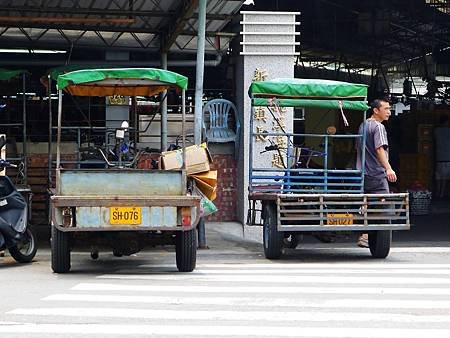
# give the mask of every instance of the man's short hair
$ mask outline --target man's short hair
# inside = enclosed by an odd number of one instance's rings
[[[375,99],[371,102],[370,106],[371,106],[372,111],[376,108],[380,108],[382,103],[384,102],[389,103],[389,100],[387,99],[382,98],[380,99]]]

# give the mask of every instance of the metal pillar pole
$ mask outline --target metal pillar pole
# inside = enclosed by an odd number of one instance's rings
[[[194,131],[194,136],[195,144],[200,144],[201,142],[202,111],[203,81],[204,75],[204,61],[205,39],[205,32],[206,10],[206,4],[207,0],[199,0],[198,11],[198,29],[197,42],[196,75],[195,100]]]
[[[167,126],[168,121],[167,108],[167,89],[160,94],[161,108],[161,125],[160,123],[161,129],[161,151],[166,151],[168,147],[167,140],[168,135]],[[161,68],[165,70],[167,70],[167,53],[162,53],[161,56]]]
[[[62,90],[58,90],[58,114],[57,121],[58,125],[57,132],[57,139],[56,160],[56,183],[57,193],[60,194],[60,190],[61,188],[59,184],[60,180],[59,181],[60,175],[60,158],[61,154],[60,153],[62,126]]]
[[[202,121],[202,103],[203,89],[204,67],[205,34],[206,8],[206,4],[207,0],[199,0],[198,11],[198,24],[197,47],[196,81],[195,94],[195,104],[194,127],[194,140],[197,145],[201,143],[202,129],[201,131]],[[207,248],[206,240],[205,225],[204,221],[202,218],[198,224],[198,244],[199,248]]]
[[[52,187],[52,123],[53,125],[52,118],[52,112],[51,91],[51,78],[49,74],[48,76],[48,100],[49,122],[49,128],[48,149],[48,187]]]
[[[27,135],[27,128],[26,107],[26,93],[25,95],[26,87],[26,73],[22,73],[23,101],[23,133],[22,148],[23,168],[23,172],[24,178],[23,182],[26,186],[27,182]]]

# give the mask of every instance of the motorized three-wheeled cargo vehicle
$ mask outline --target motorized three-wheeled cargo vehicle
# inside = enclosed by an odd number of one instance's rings
[[[389,254],[393,230],[405,230],[410,228],[408,194],[404,193],[380,194],[364,194],[364,167],[357,169],[355,148],[358,140],[362,143],[361,160],[363,164],[366,154],[366,123],[360,133],[358,127],[366,119],[367,103],[367,85],[325,80],[301,79],[273,79],[275,80],[253,82],[248,90],[251,98],[249,169],[249,202],[248,225],[263,225],[264,250],[266,258],[275,259],[281,257],[283,247],[296,247],[302,235],[310,234],[325,242],[333,241],[337,235],[352,233],[368,233],[370,251],[373,257],[384,258]],[[282,115],[286,107],[306,109],[305,126],[309,118],[315,121],[302,133],[288,132]],[[333,113],[337,118],[330,120],[339,122],[327,127],[319,120]],[[265,153],[274,154],[265,161],[261,160]],[[343,162],[344,157],[350,160]]]
[[[54,272],[62,273],[71,270],[71,249],[81,237],[83,242],[101,243],[109,245],[116,256],[128,255],[138,251],[146,245],[174,244],[176,249],[176,264],[179,271],[191,271],[195,268],[197,247],[196,226],[199,220],[199,209],[200,197],[191,195],[188,187],[186,171],[185,130],[185,91],[187,87],[187,78],[174,72],[150,68],[129,68],[125,69],[88,69],[73,71],[59,75],[57,79],[58,107],[55,192],[51,197],[51,242],[52,268]],[[63,95],[113,97],[150,97],[167,90],[176,89],[181,95],[182,131],[182,150],[180,156],[181,168],[172,170],[152,169],[138,169],[136,165],[138,153],[135,149],[134,158],[127,155],[127,161],[121,157],[126,148],[123,142],[119,142],[119,158],[111,159],[108,153],[98,148],[105,162],[104,168],[62,168],[61,147],[64,116],[62,106]],[[116,132],[116,137],[123,140],[129,127],[125,122]]]

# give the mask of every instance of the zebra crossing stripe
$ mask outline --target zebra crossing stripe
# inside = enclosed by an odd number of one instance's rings
[[[334,268],[339,269],[343,268],[366,269],[416,269],[450,269],[450,264],[444,263],[432,263],[434,264],[426,263],[422,264],[418,263],[392,263],[388,261],[375,261],[369,258],[366,262],[362,263],[295,263],[284,261],[278,261],[275,263],[267,263],[267,260],[262,261],[262,263],[201,263],[197,264],[197,269],[208,268],[225,268],[241,270],[241,269],[264,268],[276,269],[297,268]],[[138,267],[142,268],[169,269],[171,272],[176,270],[173,265],[147,264],[143,264]]]
[[[137,296],[127,295],[109,295],[87,294],[53,294],[42,299],[46,301],[72,301],[95,302],[138,303],[147,303],[171,305],[208,305],[239,306],[270,307],[268,308],[283,307],[302,308],[306,307],[323,308],[351,308],[372,309],[376,308],[389,309],[450,309],[450,300],[431,300],[379,299],[361,298],[353,299],[349,298],[333,299],[307,299],[300,297],[279,298],[269,297],[266,295],[256,298],[244,297],[221,297],[167,296],[155,296],[141,295]]]
[[[247,270],[243,269],[242,270],[234,269],[197,269],[189,274],[189,276],[216,274],[248,275],[259,274],[265,275],[272,274],[281,274],[285,275],[302,274],[366,274],[370,275],[374,274],[385,275],[407,274],[422,275],[450,275],[450,270],[436,269],[359,269],[342,269],[330,268],[326,269],[320,268],[312,269],[306,268],[302,269],[296,268],[291,269],[287,268],[283,269],[269,269],[251,269]],[[121,274],[129,272],[132,273],[136,273],[136,269],[122,269],[117,271]],[[156,272],[155,270],[154,275],[162,275],[169,272]]]
[[[233,286],[185,285],[181,287],[177,285],[148,285],[124,284],[94,283],[79,283],[70,289],[74,291],[95,291],[99,292],[120,291],[127,291],[131,292],[138,291],[156,292],[187,293],[208,293],[231,294],[235,293],[266,294],[371,294],[380,295],[384,294],[389,295],[450,295],[450,288],[435,288],[385,287],[338,287],[328,286],[318,287],[296,286]]]
[[[298,322],[299,318],[303,322],[325,322],[334,321],[345,322],[349,321],[368,322],[376,322],[414,323],[450,323],[450,316],[446,315],[426,315],[422,314],[418,315],[410,314],[384,313],[335,312],[323,312],[273,311],[230,311],[217,310],[212,311],[184,310],[146,309],[122,308],[105,308],[73,307],[69,308],[63,307],[61,308],[21,308],[6,312],[9,314],[19,315],[82,317],[121,318],[178,320],[181,318],[184,320],[195,320],[246,321],[292,322]]]
[[[182,325],[178,326],[172,325],[132,325],[74,324],[25,324],[21,325],[0,325],[0,333],[18,333],[67,334],[75,334],[82,335],[88,334],[133,335],[140,335],[149,336],[153,335],[170,336],[211,336],[215,337],[222,336],[260,336],[271,337],[275,336],[280,337],[335,337],[339,338],[344,337],[375,338],[421,338],[425,337],[442,338],[448,338],[450,335],[450,330],[440,329],[411,329],[355,327],[323,327],[281,326],[220,326],[198,325]]]
[[[425,285],[434,285],[441,284],[450,286],[450,279],[437,277],[384,277],[372,276],[368,277],[352,276],[325,276],[321,275],[277,276],[271,276],[265,275],[263,279],[258,275],[249,276],[239,275],[210,275],[206,273],[202,275],[196,274],[141,274],[142,275],[107,274],[95,277],[101,279],[134,280],[153,280],[176,281],[185,280],[190,281],[227,282],[269,283],[278,283],[282,284],[295,283],[334,284],[399,284],[404,286],[409,284],[414,285],[418,284]]]

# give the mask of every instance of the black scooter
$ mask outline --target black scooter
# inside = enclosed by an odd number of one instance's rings
[[[8,176],[0,176],[0,251],[8,249],[12,257],[18,262],[23,263],[27,263],[32,261],[36,254],[37,249],[35,233],[28,227],[28,209],[27,202],[20,192],[16,188],[14,184]],[[14,167],[16,166],[0,158],[0,171],[8,167]],[[5,137],[0,137],[0,150],[6,143]]]

